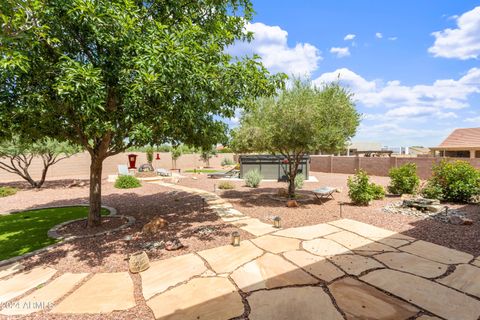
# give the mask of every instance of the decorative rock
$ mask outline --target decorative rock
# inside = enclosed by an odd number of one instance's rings
[[[173,239],[168,241],[165,243],[165,249],[168,251],[173,251],[178,250],[184,247],[184,245],[180,242],[181,241],[177,239]]]
[[[471,225],[473,224],[473,220],[464,217],[458,216],[451,216],[449,217],[449,221],[451,224],[458,225]]]
[[[129,259],[129,269],[131,273],[138,273],[146,270],[150,267],[149,260],[148,256],[145,251],[140,251],[142,252],[137,252],[131,255]]]
[[[167,227],[168,223],[165,219],[161,218],[156,218],[144,225],[142,229],[142,233],[154,235],[157,234],[163,229]]]
[[[478,267],[480,267],[480,257],[478,257],[471,263],[474,265]]]
[[[270,233],[279,229],[275,229],[271,224],[267,224],[262,222],[258,219],[254,218],[249,218],[251,219],[243,219],[236,221],[232,222],[232,224],[256,236],[266,235],[264,234]]]
[[[446,264],[452,264],[467,263],[473,259],[473,256],[469,254],[442,246],[428,242],[419,240],[411,244],[400,248],[400,250],[411,253],[415,255],[423,257],[427,259],[439,262]]]
[[[164,241],[155,241],[153,242],[148,242],[141,245],[142,248],[147,250],[162,249],[166,246],[165,245]]]
[[[353,233],[346,231],[340,232],[325,236],[326,239],[330,239],[339,243],[345,247],[361,254],[365,254],[369,255],[372,254],[393,251],[397,251],[393,248],[388,246],[363,237],[357,235]]]
[[[428,278],[434,278],[439,276],[443,274],[447,271],[448,265],[443,264],[419,257],[408,253],[402,252],[393,252],[389,253],[386,253],[374,256],[375,258],[382,262],[390,268],[395,269],[401,271],[412,273],[416,275]]]
[[[336,255],[329,258],[331,261],[337,265],[344,271],[348,274],[355,275],[359,275],[364,272],[368,270],[379,268],[383,268],[383,265],[379,263],[375,260],[371,258],[359,255],[349,254],[342,254],[340,255]]]
[[[47,267],[38,267],[18,274],[8,279],[4,280],[0,280],[0,305],[16,297],[21,295],[30,290],[46,282],[56,273],[55,269]]]
[[[327,239],[316,239],[312,240],[306,241],[303,244],[303,248],[308,251],[314,254],[322,256],[331,256],[340,254],[351,253],[351,251],[343,246],[331,240]]]
[[[335,279],[344,275],[344,273],[330,262],[326,258],[311,254],[304,251],[296,250],[298,251],[290,251],[284,253],[285,258],[289,260],[300,267],[316,277],[324,281],[329,282]]]
[[[466,264],[462,264],[457,266],[454,272],[450,274],[446,277],[438,280],[437,281],[450,287],[455,288],[463,292],[476,296],[480,298],[480,268]]]
[[[292,208],[297,207],[299,206],[297,201],[295,200],[288,200],[287,203],[287,207]]]
[[[269,319],[282,320],[291,320],[295,319],[310,320],[326,319],[331,320],[339,320],[343,319],[342,315],[335,308],[330,298],[321,287],[294,287],[281,289],[255,292],[246,298],[251,308],[249,319],[254,320],[265,320]]]
[[[394,297],[388,295],[379,290],[352,278],[344,278],[334,282],[329,287],[330,291],[333,295],[337,304],[341,310],[345,312],[347,319],[372,319],[393,320],[410,319],[420,310]]]
[[[308,226],[292,228],[285,229],[274,233],[274,235],[300,239],[305,240],[311,240],[315,238],[319,238],[332,233],[342,231],[335,227],[328,224],[318,224],[316,225]]]
[[[267,235],[251,240],[253,243],[262,249],[274,253],[279,253],[287,251],[299,249],[300,244],[300,240],[288,238],[269,235]]]

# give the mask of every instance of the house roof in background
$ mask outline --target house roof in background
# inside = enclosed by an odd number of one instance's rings
[[[463,128],[461,129],[457,129],[452,132],[437,148],[458,148],[462,147],[469,148],[480,148],[480,128]]]

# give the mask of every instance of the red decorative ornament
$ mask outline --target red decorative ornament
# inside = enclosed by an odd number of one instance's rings
[[[160,156],[158,152],[156,155],[156,160],[160,160]]]
[[[288,159],[285,159],[282,161],[284,164],[288,164],[289,163]]]

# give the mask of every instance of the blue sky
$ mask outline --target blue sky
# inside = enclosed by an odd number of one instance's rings
[[[440,143],[452,129],[459,127],[480,127],[480,1],[448,1],[444,0],[363,1],[354,0],[322,1],[253,0],[256,15],[246,29],[255,32],[255,40],[248,44],[238,44],[230,51],[237,55],[257,53],[272,72],[282,72],[310,77],[317,85],[338,79],[354,93],[358,110],[364,115],[355,140],[377,141],[390,146],[409,146],[413,145],[434,146]]]

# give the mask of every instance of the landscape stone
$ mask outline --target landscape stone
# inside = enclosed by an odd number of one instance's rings
[[[44,310],[52,307],[55,301],[56,301],[62,297],[70,291],[88,275],[88,273],[65,273],[51,281],[51,282],[33,292],[15,303],[12,308],[4,308],[0,313],[4,315],[24,315]]]
[[[297,250],[295,251],[291,251],[283,253],[284,257],[316,277],[324,281],[329,282],[335,279],[344,275],[342,271],[325,258],[303,251]]]
[[[204,273],[207,269],[202,259],[191,252],[190,254],[184,255],[162,260],[151,262],[149,269],[141,273],[143,297],[147,300],[156,294],[160,293],[172,286],[174,286],[195,276]]]
[[[201,257],[205,259],[216,273],[222,273],[231,272],[240,266],[262,255],[264,252],[253,244],[252,242],[246,240],[241,242],[240,246],[227,245],[198,252]]]
[[[474,265],[480,267],[480,257],[478,257],[471,263]]]
[[[310,320],[326,319],[331,320],[340,320],[344,319],[334,306],[328,294],[320,287],[293,287],[266,291],[260,291],[252,293],[247,299],[251,309],[249,316],[249,320],[291,320],[295,319]]]
[[[156,319],[169,320],[192,320],[196,319],[213,320],[221,320],[228,319],[242,315],[244,311],[244,306],[240,295],[234,286],[228,279],[220,277],[211,277],[207,278],[195,278],[184,284],[174,288],[155,297],[148,301],[147,304],[152,310]]]
[[[249,218],[251,219],[244,219],[232,222],[232,224],[256,236],[259,236],[267,234],[272,232],[276,230],[273,226],[272,224],[267,224],[262,222],[258,219],[254,218]]]
[[[438,317],[426,315],[423,315],[415,319],[418,320],[443,320],[439,318]]]
[[[448,269],[448,265],[443,264],[419,257],[408,253],[402,252],[391,252],[374,256],[375,258],[382,262],[390,268],[414,274],[420,276],[428,278],[434,278],[439,276],[445,273]]]
[[[351,253],[351,251],[343,246],[339,244],[334,241],[327,239],[313,239],[315,240],[304,241],[302,245],[304,249],[314,254],[322,256],[331,256],[339,254]]]
[[[400,248],[400,250],[414,254],[425,258],[431,260],[447,264],[452,264],[467,263],[474,258],[469,254],[425,241],[419,240],[411,244]]]
[[[24,269],[24,267],[22,264],[18,263],[14,263],[12,264],[11,264],[3,266],[0,267],[0,278],[2,278],[10,275],[16,272],[20,271]]]
[[[132,280],[127,272],[119,272],[117,273],[97,273],[75,291],[67,297],[51,310],[52,313],[108,313],[117,310],[128,310],[136,305],[133,291],[134,289]]]
[[[449,274],[447,277],[437,280],[437,281],[446,285],[457,289],[463,292],[476,296],[480,298],[480,268],[466,264],[462,264],[457,266],[453,273]]]
[[[391,293],[438,316],[448,319],[477,320],[480,315],[480,301],[474,299],[466,295],[429,280],[420,277],[389,269],[374,270],[360,279],[376,287]]]
[[[240,289],[245,292],[261,289],[270,289],[278,287],[293,285],[313,284],[318,282],[317,280],[298,267],[279,256],[269,253],[267,253],[259,258],[246,264],[235,271],[231,275],[231,277]]]
[[[300,240],[288,238],[269,235],[266,235],[261,237],[251,240],[253,243],[262,249],[274,253],[279,253],[287,251],[295,250],[299,249],[300,244]]]
[[[285,229],[274,233],[276,235],[287,237],[300,239],[305,240],[310,240],[321,237],[341,230],[328,224],[318,224],[316,225],[308,226],[292,228]]]
[[[12,277],[8,279],[0,280],[0,304],[8,301],[16,297],[21,295],[30,290],[46,282],[56,273],[55,269],[48,267],[37,267],[27,271],[17,274]]]
[[[325,236],[325,238],[335,241],[340,244],[347,248],[356,252],[365,254],[369,255],[379,253],[393,251],[397,251],[391,247],[357,235],[348,231],[342,231],[340,232]]]
[[[359,255],[351,254],[342,254],[340,255],[336,255],[329,258],[334,264],[338,266],[344,271],[348,274],[353,275],[359,275],[364,272],[368,270],[385,267],[375,260],[371,258]]]
[[[388,295],[377,289],[352,278],[343,278],[329,285],[329,290],[333,295],[338,306],[346,315],[346,319],[371,319],[394,320],[410,319],[420,310],[394,297]]]

